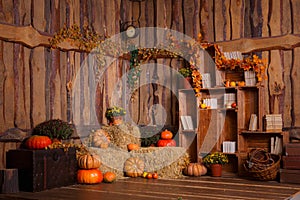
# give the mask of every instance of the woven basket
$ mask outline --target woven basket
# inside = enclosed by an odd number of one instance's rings
[[[244,165],[245,169],[248,171],[251,176],[259,180],[265,180],[267,181],[276,179],[278,171],[279,171],[280,167],[280,162],[281,158],[279,155],[271,154],[267,152],[263,149],[254,149],[256,150],[251,151],[249,155],[249,158]]]

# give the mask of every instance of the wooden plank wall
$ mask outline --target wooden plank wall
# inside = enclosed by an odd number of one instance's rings
[[[28,129],[45,120],[57,118],[80,124],[89,124],[106,123],[104,115],[105,109],[111,105],[112,91],[122,94],[125,87],[124,82],[120,81],[125,69],[129,65],[128,61],[120,60],[113,62],[105,74],[103,85],[95,89],[89,87],[89,70],[79,70],[86,65],[88,54],[78,52],[53,50],[43,47],[29,48],[17,43],[0,41],[0,132],[13,127]],[[289,33],[299,34],[300,15],[298,11],[300,7],[300,0],[279,1],[265,0],[219,0],[215,1],[207,0],[146,0],[141,2],[141,12],[140,23],[141,27],[158,27],[176,30],[196,39],[199,32],[206,41],[212,42],[225,41],[248,37],[268,37],[284,35]],[[69,26],[76,24],[81,26],[88,25],[100,34],[110,36],[120,32],[120,20],[125,21],[139,18],[139,3],[127,0],[28,0],[0,0],[0,23],[12,24],[17,26],[30,25],[39,31],[52,35],[65,24]],[[142,74],[141,79],[153,82],[158,81],[172,89],[158,85],[148,84],[141,87],[134,102],[121,96],[113,101],[128,106],[133,121],[139,124],[164,123],[177,126],[178,106],[177,96],[172,91],[177,89],[177,83],[169,80],[175,77],[170,67],[160,68],[159,65],[170,66],[176,70],[182,64],[176,60],[164,59],[148,61]],[[259,53],[269,61],[268,78],[265,82],[266,88],[266,103],[265,108],[267,113],[282,113],[284,120],[284,127],[300,126],[300,107],[297,103],[300,98],[299,80],[300,49],[296,48],[291,50],[273,50]],[[70,86],[76,82],[76,90]],[[161,105],[155,108],[154,104]]]

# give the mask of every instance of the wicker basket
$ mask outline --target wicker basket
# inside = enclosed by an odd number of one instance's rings
[[[281,158],[279,155],[271,154],[267,152],[263,149],[254,149],[256,150],[251,151],[249,155],[249,158],[244,165],[244,166],[247,172],[248,171],[251,176],[259,180],[264,180],[268,181],[271,180],[275,180],[279,171],[280,167],[280,162]]]

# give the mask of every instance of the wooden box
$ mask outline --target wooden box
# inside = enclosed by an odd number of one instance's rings
[[[289,143],[285,145],[285,155],[288,156],[299,156],[300,158],[300,143]]]
[[[17,139],[0,139],[0,169],[6,168],[6,153],[7,151],[20,148],[21,144],[22,141]]]
[[[283,169],[281,169],[280,172],[280,182],[283,183],[293,183],[300,184],[300,170]]]
[[[282,156],[283,166],[284,169],[299,169],[300,171],[300,156]]]
[[[19,186],[20,191],[24,191],[35,192],[53,188],[75,184],[76,182],[77,167],[76,152],[75,148],[70,148],[66,150],[62,149],[40,150],[29,150],[25,149],[11,150],[7,152],[7,168],[18,168]]]

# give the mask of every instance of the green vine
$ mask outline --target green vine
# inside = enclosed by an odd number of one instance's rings
[[[130,64],[129,71],[127,75],[127,82],[129,87],[133,93],[138,85],[139,81],[139,79],[141,72],[139,56],[139,51],[137,48],[130,46]]]

